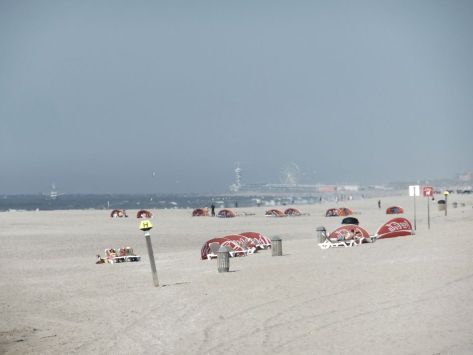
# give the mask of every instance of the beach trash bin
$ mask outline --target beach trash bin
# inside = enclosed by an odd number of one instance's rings
[[[221,246],[217,252],[217,256],[218,272],[221,273],[225,272],[229,272],[230,257],[229,248],[225,246]]]
[[[318,226],[316,230],[317,234],[317,238],[319,242],[320,243],[321,243],[325,242],[326,238],[326,231],[325,227],[321,226]]]
[[[445,211],[446,207],[446,201],[444,200],[439,200],[437,204],[438,204],[438,211]]]
[[[282,240],[280,237],[276,236],[271,238],[272,248],[272,256],[282,256]]]
[[[458,203],[457,202],[453,202],[452,204],[453,208],[457,208],[458,207]]]

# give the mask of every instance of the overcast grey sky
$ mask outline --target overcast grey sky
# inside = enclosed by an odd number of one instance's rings
[[[64,192],[223,192],[233,182],[235,162],[240,161],[244,183],[280,182],[281,171],[295,162],[300,168],[302,183],[371,183],[452,176],[456,173],[473,169],[473,1],[106,1],[32,1],[0,0],[0,193],[35,193],[49,190],[51,182]]]

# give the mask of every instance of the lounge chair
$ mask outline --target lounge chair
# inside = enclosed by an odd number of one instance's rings
[[[124,257],[126,262],[133,262],[140,261],[141,258],[142,257],[135,254],[134,255],[133,248],[129,247],[124,247],[119,249],[119,256]]]
[[[355,237],[351,239],[345,239],[345,238],[337,240],[331,240],[329,236],[325,235],[325,239],[324,242],[318,244],[318,246],[322,249],[327,249],[333,247],[349,247],[361,245],[364,239],[363,237],[359,238]]]
[[[124,256],[118,256],[114,248],[108,248],[110,249],[105,249],[105,259],[107,263],[112,263],[110,264],[116,263],[125,262],[126,260]]]
[[[217,258],[217,253],[221,245],[217,242],[212,242],[214,243],[210,243],[209,246],[211,251],[208,255],[207,253],[207,257],[210,261],[213,258]]]

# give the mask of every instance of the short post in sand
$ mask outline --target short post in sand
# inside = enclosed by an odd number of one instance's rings
[[[282,240],[280,237],[276,236],[271,238],[272,250],[272,256],[282,256]]]
[[[230,262],[230,255],[228,247],[224,246],[221,246],[217,252],[217,256],[218,272],[220,273],[225,272],[229,272]]]
[[[159,287],[159,282],[156,268],[154,256],[149,232],[152,228],[153,227],[152,223],[148,220],[145,220],[140,223],[140,225],[139,229],[145,232],[145,236],[150,262],[153,279],[154,285],[155,287]]]
[[[447,190],[443,192],[445,201],[445,216],[447,216],[448,200],[447,202],[449,193]]]
[[[319,243],[324,243],[326,239],[326,231],[325,227],[321,226],[320,226],[316,228],[317,236],[317,240],[318,238]]]

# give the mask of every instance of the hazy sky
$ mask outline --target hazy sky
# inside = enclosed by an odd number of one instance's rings
[[[300,170],[300,183],[373,183],[452,176],[456,173],[473,169],[473,1],[151,1],[48,1],[0,0],[0,193],[34,193],[48,191],[52,182],[63,192],[223,192],[233,183],[235,163],[240,161],[244,183],[281,182],[281,172],[296,163]]]

